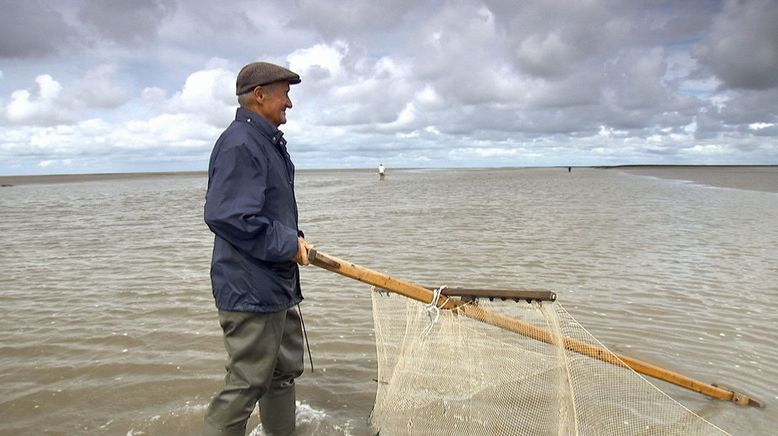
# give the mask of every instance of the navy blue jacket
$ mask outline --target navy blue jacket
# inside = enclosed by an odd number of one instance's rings
[[[204,210],[205,221],[215,235],[211,268],[211,282],[216,305],[220,310],[244,312],[275,312],[289,308],[302,300],[297,262],[291,261],[298,249],[298,217],[294,189],[294,167],[286,150],[282,132],[260,115],[246,109],[238,108],[235,119],[217,140],[210,159],[208,185]]]

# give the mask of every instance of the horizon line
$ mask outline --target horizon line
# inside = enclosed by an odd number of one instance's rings
[[[419,166],[397,167],[385,167],[389,170],[418,170],[422,169],[445,170],[469,170],[492,169],[524,169],[547,168],[579,168],[604,169],[627,168],[639,168],[643,167],[658,168],[665,167],[670,168],[693,167],[708,168],[743,167],[778,167],[778,163],[774,164],[661,164],[654,163],[645,164],[630,164],[594,165],[543,165],[521,166],[484,166],[462,167],[429,167]],[[142,171],[108,172],[66,173],[31,174],[18,174],[0,175],[0,179],[19,178],[52,177],[63,178],[90,176],[101,177],[116,177],[162,175],[184,175],[207,174],[208,170],[174,170],[170,171]],[[318,171],[372,171],[373,167],[325,167],[321,168],[297,168],[297,172]]]

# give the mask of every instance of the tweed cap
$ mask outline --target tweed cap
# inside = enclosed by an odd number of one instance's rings
[[[236,96],[253,90],[257,86],[265,85],[279,81],[286,81],[290,84],[297,84],[301,82],[300,76],[296,73],[277,65],[265,62],[255,62],[247,65],[242,68],[237,77],[236,86]]]

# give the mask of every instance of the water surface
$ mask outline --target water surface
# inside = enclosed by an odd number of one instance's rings
[[[676,399],[734,435],[768,435],[778,428],[778,310],[778,193],[750,189],[746,180],[733,189],[598,169],[495,169],[487,170],[390,170],[383,182],[371,171],[299,171],[297,185],[302,229],[319,250],[400,278],[431,286],[553,289],[562,305],[608,347],[698,379],[733,386],[766,402],[765,409],[743,408],[664,385]],[[201,219],[206,177],[201,174],[117,178],[89,177],[57,183],[24,183],[0,189],[0,435],[173,435],[198,433],[205,407],[221,383],[225,356],[208,277],[212,236]],[[303,269],[304,314],[316,370],[305,374],[298,383],[300,434],[365,435],[375,392],[376,362],[369,287],[311,266]]]

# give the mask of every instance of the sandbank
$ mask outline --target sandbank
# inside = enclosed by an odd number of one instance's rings
[[[649,176],[667,179],[683,180],[705,185],[718,187],[778,193],[778,165],[752,166],[698,166],[666,165],[636,165],[632,166],[624,166],[602,167],[600,168],[614,169],[632,174]]]
[[[206,176],[205,172],[191,171],[193,172],[170,172],[148,173],[115,173],[93,174],[70,174],[48,175],[14,176],[0,176],[0,186],[5,187],[33,184],[48,184],[71,183],[113,180],[138,179],[157,177],[164,177],[187,176],[199,175]]]

